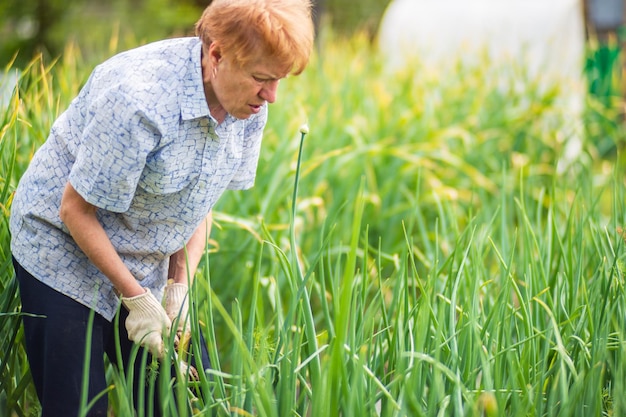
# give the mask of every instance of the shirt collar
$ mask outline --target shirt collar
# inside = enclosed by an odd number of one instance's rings
[[[201,50],[202,42],[196,38],[196,42],[190,46],[190,58],[187,65],[186,73],[183,80],[183,88],[180,99],[181,107],[181,116],[183,120],[189,120],[197,118],[209,116],[210,114],[206,98],[202,79],[201,58]]]

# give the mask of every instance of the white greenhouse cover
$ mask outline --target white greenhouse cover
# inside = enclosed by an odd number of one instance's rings
[[[418,58],[421,63],[428,66],[442,65],[460,59],[466,61],[476,59],[481,52],[487,51],[491,59],[502,62],[511,61],[526,67],[532,76],[565,78],[573,82],[581,82],[584,60],[585,31],[582,4],[580,0],[392,0],[382,19],[378,38],[380,47],[392,66],[401,65],[409,59]]]
[[[541,84],[557,82],[563,84],[563,104],[577,116],[582,109],[585,91],[583,70],[585,49],[585,30],[582,0],[392,0],[382,19],[378,36],[378,45],[390,68],[394,69],[415,60],[424,68],[438,70],[458,61],[480,63],[486,51],[490,60],[498,64],[511,64],[520,66]]]

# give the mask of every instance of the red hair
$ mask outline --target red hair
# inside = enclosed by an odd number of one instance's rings
[[[314,41],[314,30],[311,15],[311,0],[213,0],[203,13],[196,25],[196,33],[206,46],[215,40],[221,46],[223,53],[231,54],[239,65],[243,66],[263,53],[270,56],[281,66],[285,66],[287,72],[296,75],[302,72],[308,64]]]

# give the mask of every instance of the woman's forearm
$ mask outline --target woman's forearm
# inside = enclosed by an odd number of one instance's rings
[[[198,227],[188,242],[181,250],[171,255],[168,276],[168,280],[172,280],[177,283],[182,283],[186,284],[192,282],[198,265],[204,254],[205,249],[210,233],[212,222],[212,213],[210,212],[202,223]]]
[[[117,291],[124,297],[131,297],[144,293],[143,289],[121,259],[96,216],[96,207],[86,202],[68,182],[63,194],[60,210],[60,217],[75,241],[95,266],[110,280]]]

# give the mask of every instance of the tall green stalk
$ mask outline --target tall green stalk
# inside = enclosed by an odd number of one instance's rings
[[[298,189],[300,180],[300,174],[305,135],[309,132],[308,126],[304,125],[300,128],[300,138],[291,205],[290,237],[292,278],[295,279],[294,286],[297,290],[295,301],[300,309],[304,319],[304,332],[306,335],[306,345],[304,351],[310,361],[311,385],[315,387],[319,386],[321,379],[321,368],[318,350],[316,328],[311,307],[311,302],[309,292],[307,288],[307,281],[311,274],[304,275],[301,263],[298,254],[298,250],[299,246],[296,239],[296,222]]]

